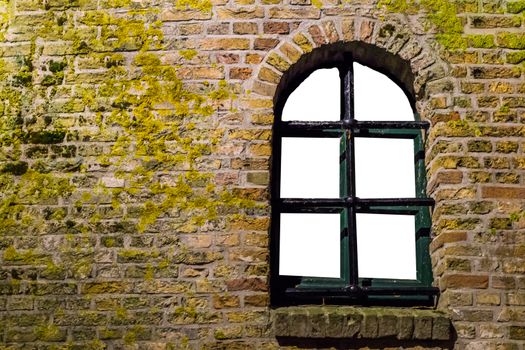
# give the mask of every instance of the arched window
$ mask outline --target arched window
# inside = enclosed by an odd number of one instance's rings
[[[373,299],[388,300],[398,298],[431,304],[438,289],[431,287],[432,277],[428,247],[430,240],[430,208],[434,202],[425,194],[424,136],[428,123],[419,120],[405,91],[386,75],[368,67],[347,54],[333,65],[327,64],[301,73],[301,77],[287,89],[281,89],[283,103],[277,106],[274,130],[272,176],[272,236],[271,287],[273,304],[287,304],[305,299],[342,300],[346,302],[367,303]]]

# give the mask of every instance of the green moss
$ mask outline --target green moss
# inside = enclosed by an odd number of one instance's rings
[[[107,11],[97,10],[99,11],[86,11],[82,17],[78,20],[82,23],[89,26],[96,26],[109,25],[111,22],[111,18]]]
[[[152,280],[154,277],[154,269],[152,265],[148,263],[146,266],[145,274],[144,275],[144,279],[147,280]]]
[[[113,339],[120,338],[119,335],[119,333],[115,330],[113,329],[103,328],[99,330],[99,331],[101,339]]]
[[[124,342],[126,345],[130,345],[136,342],[137,340],[138,339],[142,337],[145,332],[145,329],[141,326],[135,325],[137,326],[133,326],[130,330],[126,332],[123,338]]]
[[[106,58],[105,64],[106,68],[116,67],[120,66],[124,64],[125,57],[121,54],[114,54]]]
[[[56,76],[50,75],[45,75],[41,82],[42,87],[43,86],[50,86],[54,85],[58,83],[55,77]]]
[[[214,334],[215,339],[219,340],[223,340],[228,338],[227,337],[224,333],[224,332],[220,330],[216,330]]]
[[[525,1],[508,1],[507,4],[507,12],[510,13],[519,13],[524,11],[525,9]]]
[[[63,71],[66,66],[67,66],[67,62],[65,61],[55,61],[51,60],[49,63],[49,71],[52,71],[50,72],[55,73]]]
[[[462,37],[463,29],[463,24],[458,16],[458,8],[456,3],[446,0],[422,0],[418,3],[412,0],[381,0],[377,3],[379,8],[383,8],[390,12],[403,13],[416,13],[420,10],[424,10],[426,13],[425,17],[427,21],[427,25],[434,28],[437,32],[436,39],[445,49],[452,50],[463,50],[467,48],[467,39]]]
[[[115,311],[115,314],[118,318],[123,319],[127,319],[128,317],[128,313],[126,308],[122,307],[118,307]]]
[[[500,230],[511,229],[512,227],[512,222],[513,222],[511,218],[494,218],[490,219],[490,228],[493,229]]]
[[[507,33],[503,32],[505,33],[499,33],[497,36],[499,46],[506,48],[515,49],[525,49],[525,34],[519,33]]]
[[[447,129],[451,131],[450,136],[466,136],[470,135],[475,136],[480,136],[481,132],[476,124],[465,120],[453,120],[446,123]]]
[[[125,250],[120,250],[118,253],[119,258],[123,259],[127,261],[147,261],[151,259],[151,258],[155,258],[159,257],[160,253],[156,251],[147,250],[127,249]]]
[[[225,80],[221,80],[218,84],[218,88],[207,95],[213,100],[222,101],[220,100],[225,100],[231,98],[235,98],[235,96],[232,92],[227,83]]]
[[[451,34],[436,34],[436,41],[440,44],[446,49],[451,50],[465,50],[467,47],[467,43],[466,39],[461,36],[461,34],[453,33]]]
[[[130,6],[131,2],[131,0],[105,0],[106,3],[108,7],[113,8],[121,8]]]
[[[197,312],[195,308],[193,307],[186,306],[182,306],[177,308],[176,308],[173,313],[174,316],[188,316],[193,319],[197,317]]]
[[[440,33],[451,34],[461,34],[463,29],[462,24],[457,12],[457,5],[451,1],[445,0],[422,0],[421,4],[427,12],[428,10],[427,17]]]
[[[5,250],[3,254],[3,258],[5,261],[27,265],[32,265],[41,264],[50,260],[41,254],[36,254],[31,250],[17,251],[14,246],[10,246]]]
[[[517,222],[523,218],[525,218],[525,211],[521,212],[514,212],[510,214],[509,219],[513,222]]]
[[[23,70],[16,74],[13,78],[14,82],[14,86],[24,86],[28,87],[31,86],[32,80],[32,72]]]
[[[48,278],[51,279],[61,279],[65,278],[65,268],[62,266],[56,264],[52,261],[49,261],[46,266],[45,270],[42,273],[42,277]]]
[[[469,47],[480,48],[491,48],[495,47],[494,40],[494,36],[492,35],[469,35],[466,37]]]
[[[64,340],[65,336],[65,332],[61,332],[59,328],[55,325],[53,324],[48,324],[44,325],[40,325],[35,328],[35,333],[37,336],[39,340],[52,342],[55,341],[59,341]]]
[[[142,53],[137,54],[134,59],[134,63],[138,66],[157,66],[161,64],[160,60],[157,56],[157,55],[150,53],[146,53],[142,52]]]
[[[212,114],[235,99],[239,86],[230,85],[223,81],[205,86],[202,90],[186,85],[179,79],[176,67],[162,65],[162,56],[149,50],[163,48],[165,44],[159,22],[151,22],[159,15],[154,8],[115,15],[110,11],[86,11],[84,16],[74,20],[88,27],[85,31],[72,30],[68,13],[58,13],[46,22],[47,30],[34,31],[47,40],[56,38],[70,41],[69,53],[93,56],[98,66],[108,68],[99,89],[88,90],[80,76],[66,66],[74,60],[51,61],[39,68],[46,72],[40,84],[32,84],[34,47],[31,55],[20,59],[14,67],[0,59],[0,71],[3,83],[0,93],[0,143],[9,151],[0,170],[0,234],[27,232],[37,235],[52,232],[64,233],[67,238],[55,261],[40,253],[8,247],[3,253],[6,261],[23,264],[43,264],[39,271],[43,278],[62,279],[69,277],[80,279],[91,277],[93,263],[92,240],[81,241],[78,236],[89,238],[93,229],[106,224],[101,214],[89,212],[101,201],[135,206],[146,198],[152,199],[145,203],[138,219],[138,228],[144,231],[160,217],[177,213],[184,222],[177,222],[181,232],[196,230],[196,226],[220,218],[219,213],[236,212],[253,207],[255,202],[213,184],[213,174],[202,169],[203,159],[212,153],[216,143],[224,137],[225,131],[214,125]],[[71,179],[48,167],[39,166],[46,161],[33,161],[31,166],[18,160],[22,154],[36,158],[74,157],[75,151],[59,152],[59,147],[46,145],[62,143],[66,140],[90,141],[95,137],[111,139],[114,128],[120,130],[108,153],[100,157],[102,164],[115,170],[116,176],[126,180],[124,188],[95,193],[82,192],[76,188],[77,175]],[[101,131],[94,136],[61,127],[57,122],[56,114],[83,111],[85,107],[99,113],[95,124]],[[158,252],[144,253],[130,249],[120,252],[119,259],[148,262],[153,258],[162,258]],[[75,98],[65,103],[59,102],[70,86],[61,85],[65,73],[69,79],[79,79],[74,88]],[[189,8],[210,11],[210,1],[177,1],[178,8]],[[184,169],[168,183],[157,176],[170,169]],[[120,225],[115,225],[115,231],[136,232],[126,216]],[[198,54],[196,50],[181,50],[181,57],[191,60]],[[156,266],[147,263],[145,278],[153,278]],[[74,192],[76,203],[70,212],[56,207],[69,205]],[[102,1],[100,7],[119,7],[125,3]],[[165,257],[158,265],[159,270],[168,268],[172,263]],[[122,245],[112,237],[102,243],[109,247]],[[138,51],[132,62],[126,59],[133,54],[123,55],[118,51]],[[46,325],[39,331],[44,338],[54,330]],[[36,98],[40,109],[34,118],[29,111],[34,111]],[[83,116],[76,122],[89,125]],[[23,143],[36,144],[22,149]],[[44,210],[34,210],[37,204]],[[100,37],[91,35],[100,31]],[[125,63],[132,65],[123,69]],[[131,70],[140,74],[129,74]]]
[[[401,13],[406,13],[410,11],[417,11],[418,7],[418,5],[415,1],[411,0],[380,0],[377,6],[381,8],[385,8],[387,11],[392,12],[398,13],[403,12]]]
[[[179,53],[184,59],[189,60],[193,59],[198,53],[197,51],[192,49],[187,49],[189,50],[180,50]]]
[[[212,8],[212,2],[209,0],[175,0],[175,6],[179,9],[192,9],[197,10],[203,12],[210,12]]]
[[[507,63],[516,64],[518,64],[524,61],[525,61],[525,51],[514,51],[510,52],[507,52],[506,57],[506,59]]]
[[[101,242],[104,246],[109,248],[112,247],[116,246],[116,240],[114,238],[110,237],[104,237]]]

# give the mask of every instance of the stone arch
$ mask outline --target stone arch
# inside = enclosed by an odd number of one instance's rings
[[[336,17],[332,19],[302,25],[285,40],[268,53],[260,65],[259,70],[253,84],[252,92],[265,96],[272,97],[275,110],[282,107],[282,103],[279,99],[284,86],[292,87],[313,69],[322,67],[323,63],[328,65],[338,60],[337,52],[352,52],[355,57],[373,68],[386,74],[403,88],[416,111],[418,111],[422,119],[430,119],[426,102],[430,98],[427,87],[430,83],[445,78],[449,73],[449,68],[438,56],[437,51],[409,30],[409,25],[397,17],[384,20],[347,17]]]

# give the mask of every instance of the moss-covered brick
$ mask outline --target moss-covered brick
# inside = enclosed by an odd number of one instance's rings
[[[490,221],[490,228],[499,229],[508,229],[512,228],[512,222],[510,218],[492,218]]]
[[[510,168],[510,159],[502,157],[490,157],[484,159],[484,165],[486,168],[501,169],[506,169]]]
[[[54,144],[63,142],[66,134],[66,132],[61,130],[43,130],[41,131],[37,131],[28,133],[26,137],[29,143],[36,144]]]
[[[492,143],[489,141],[477,140],[473,140],[468,142],[468,150],[471,152],[491,152],[492,150]]]
[[[496,150],[497,152],[506,153],[513,153],[517,151],[519,146],[517,142],[513,141],[500,141],[496,142]]]
[[[521,20],[520,16],[509,16],[487,15],[478,15],[470,17],[470,23],[472,27],[477,28],[495,28],[518,27],[521,25]]]
[[[474,229],[479,225],[480,221],[481,220],[477,219],[471,218],[473,219],[443,219],[438,223],[438,227],[442,230],[470,230]]]
[[[239,307],[240,305],[240,301],[239,296],[235,295],[215,295],[213,299],[213,305],[215,309],[230,308]]]
[[[502,172],[500,173],[496,173],[495,176],[497,182],[501,183],[514,184],[518,184],[520,181],[520,175],[516,173],[508,172]]]
[[[506,59],[507,63],[513,64],[517,64],[523,62],[525,59],[525,51],[511,51],[506,54]]]
[[[269,57],[267,62],[278,70],[283,72],[287,70],[290,66],[290,64],[282,57],[274,53],[272,53]]]
[[[124,293],[130,290],[131,285],[123,282],[92,282],[82,285],[81,288],[82,292],[88,294],[105,294],[120,293]]]
[[[117,258],[119,262],[147,262],[159,257],[161,253],[154,251],[146,250],[128,249],[118,251],[118,256]]]
[[[223,20],[228,19],[241,19],[246,20],[264,17],[264,11],[262,7],[257,7],[252,9],[244,8],[233,9],[223,8],[219,8],[217,11],[219,19]],[[238,22],[235,24],[244,23],[250,23],[248,22]]]
[[[511,339],[520,340],[525,340],[525,327],[515,326],[511,326],[509,330],[509,334]]]
[[[269,18],[272,19],[309,19],[307,18],[315,19],[320,17],[320,10],[316,8],[306,7],[308,8],[298,8],[296,9],[284,7],[270,7]]]
[[[242,337],[243,329],[241,326],[231,326],[229,327],[223,327],[219,328],[214,331],[214,337],[219,340],[232,339],[240,338]]]
[[[250,42],[249,39],[235,38],[228,39],[216,38],[211,38],[207,39],[203,39],[199,47],[202,50],[245,50],[249,49]]]
[[[517,67],[510,68],[504,67],[475,67],[471,69],[471,73],[474,78],[483,79],[506,78],[519,78],[521,75],[521,70]]]
[[[2,256],[4,261],[10,264],[35,265],[46,263],[50,259],[47,255],[39,252],[35,252],[31,250],[17,250],[14,246],[10,246],[4,251]]]
[[[46,324],[44,325],[40,325],[36,327],[35,332],[38,340],[48,342],[61,342],[66,340],[67,334],[65,328],[60,328],[55,325],[51,324]]]
[[[478,48],[492,48],[495,46],[494,41],[494,36],[492,35],[468,35],[467,38],[467,42],[469,47]]]
[[[515,0],[511,1],[508,1],[506,5],[507,5],[507,11],[510,13],[519,13],[525,10],[525,1],[519,0]]]
[[[13,162],[9,162],[5,164],[3,164],[0,170],[0,172],[5,173],[10,173],[14,175],[22,175],[27,172],[28,168],[28,163],[24,161],[17,161]]]
[[[500,47],[512,49],[525,49],[525,34],[517,33],[507,33],[503,32],[505,33],[499,33],[497,36],[497,45]]]

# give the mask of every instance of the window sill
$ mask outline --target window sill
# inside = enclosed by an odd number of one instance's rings
[[[444,313],[433,310],[422,310],[405,308],[381,307],[323,306],[295,306],[293,307],[283,307],[272,310],[273,332],[276,337],[311,338],[347,338],[376,339],[387,338],[401,340],[425,340],[446,341],[452,339],[452,331],[450,319]]]

